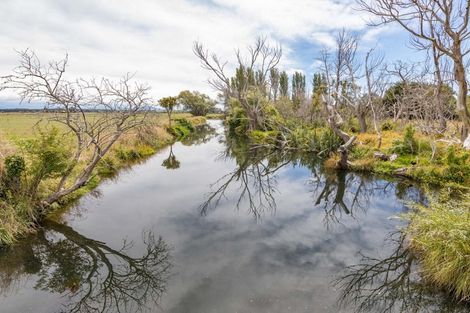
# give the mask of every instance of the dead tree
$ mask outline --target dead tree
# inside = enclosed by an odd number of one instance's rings
[[[234,78],[226,72],[226,66],[229,61],[221,61],[217,55],[206,50],[202,44],[198,42],[194,43],[193,51],[200,60],[203,68],[208,69],[216,76],[208,81],[210,85],[224,95],[226,103],[231,98],[237,98],[248,117],[249,121],[249,125],[251,129],[258,129],[263,128],[263,101],[248,99],[250,89],[254,89],[263,97],[267,97],[268,86],[276,82],[269,82],[270,74],[277,66],[282,56],[282,50],[280,46],[274,46],[270,45],[265,37],[259,37],[253,45],[248,46],[246,58],[239,49],[235,54],[237,62],[231,65],[238,68]]]
[[[124,134],[142,125],[145,121],[151,99],[147,96],[150,87],[132,82],[133,75],[126,74],[118,81],[113,81],[106,78],[85,80],[81,78],[74,80],[66,80],[65,75],[68,62],[67,56],[62,60],[42,64],[34,52],[30,50],[20,52],[20,64],[11,75],[4,77],[4,88],[16,91],[23,101],[45,103],[45,110],[50,112],[48,119],[65,126],[65,128],[75,139],[73,157],[69,160],[67,168],[64,172],[54,192],[42,202],[42,206],[46,207],[87,184],[92,177],[94,169],[117,140]],[[75,174],[79,162],[86,165]]]
[[[332,62],[331,53],[325,49],[322,53],[321,60],[326,81],[325,94],[322,95],[322,100],[327,116],[327,120],[330,127],[337,136],[340,137],[343,143],[339,148],[340,159],[337,165],[340,169],[344,169],[348,168],[348,160],[349,150],[356,139],[356,136],[351,136],[340,128],[345,123],[339,111],[340,107],[339,100],[348,100],[345,96],[340,93],[338,81],[342,81],[347,74],[349,68],[349,73],[351,73],[351,63],[354,58],[355,51],[357,47],[355,40],[346,38],[343,31],[337,38],[337,45],[334,54],[335,56]]]
[[[384,56],[382,55],[375,55],[374,53],[375,49],[372,49],[367,52],[364,64],[364,73],[366,82],[367,90],[367,94],[366,99],[367,103],[366,107],[370,109],[372,113],[372,118],[375,131],[377,135],[377,148],[380,149],[381,148],[382,138],[381,128],[378,124],[379,115],[377,111],[375,97],[379,97],[383,96],[385,89],[386,84],[385,79],[384,71],[382,67]]]
[[[462,123],[461,138],[463,143],[466,139],[470,141],[469,135],[470,123],[470,115],[467,105],[467,98],[468,86],[466,78],[466,65],[465,58],[470,52],[470,45],[467,44],[470,37],[469,21],[470,17],[470,3],[466,1],[438,0],[378,0],[374,1],[362,0],[357,0],[362,9],[378,17],[379,21],[371,23],[374,25],[392,23],[397,23],[410,34],[414,40],[427,41],[436,49],[453,61],[453,70],[454,78],[458,87],[457,108]]]

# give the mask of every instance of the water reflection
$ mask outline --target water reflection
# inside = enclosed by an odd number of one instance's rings
[[[181,140],[181,144],[188,146],[193,146],[202,144],[206,143],[212,139],[216,134],[216,129],[207,124],[197,126],[197,130]],[[168,158],[164,159],[161,165],[167,169],[171,170],[180,169],[181,163],[176,157],[173,151],[174,144],[171,144],[169,148],[169,153]]]
[[[173,145],[170,146],[169,154],[168,158],[167,158],[162,162],[162,166],[168,169],[178,169],[180,166],[180,161],[177,160],[176,157],[173,152]]]
[[[78,219],[73,213],[64,219],[75,229],[65,225],[51,225],[39,234],[0,254],[0,278],[3,294],[11,290],[7,297],[0,297],[1,312],[41,313],[62,312],[132,312],[145,309],[143,303],[148,302],[150,312],[194,313],[221,312],[279,313],[292,312],[350,313],[356,310],[378,312],[394,303],[390,312],[400,310],[399,304],[404,301],[412,308],[412,300],[403,300],[403,294],[422,284],[414,269],[406,270],[409,255],[396,262],[383,259],[377,254],[402,256],[396,240],[382,248],[383,238],[400,223],[388,218],[406,210],[401,200],[418,200],[423,196],[406,181],[388,182],[366,174],[328,171],[313,156],[262,149],[252,149],[244,143],[224,138],[222,123],[210,121],[218,133],[210,129],[203,135],[188,138],[125,172],[115,182],[103,184],[100,188],[103,196],[98,199],[86,197],[80,201],[87,213]],[[172,247],[171,255],[176,273],[167,281],[170,264],[167,245],[155,238],[140,245],[139,233],[148,228],[156,229]],[[422,291],[413,312],[427,312],[427,301],[434,300],[434,308],[444,308],[445,298],[440,302]],[[347,267],[358,263],[343,275],[350,275],[338,284],[343,287],[343,307],[337,305],[339,290],[331,284]],[[370,289],[379,287],[381,279],[389,282],[394,275],[400,278],[369,296]],[[132,238],[136,244],[116,251],[111,247],[121,247],[121,237]],[[399,286],[409,272],[413,279],[408,286],[394,291],[390,286]],[[181,163],[179,169],[170,171],[161,166],[167,159],[169,164]],[[373,276],[363,265],[372,266],[378,273],[386,269],[390,273]],[[371,257],[360,263],[359,251]],[[360,283],[362,277],[372,278]],[[383,297],[389,302],[382,305]],[[158,307],[152,304],[161,300]],[[367,285],[373,279],[374,286]]]
[[[248,212],[257,219],[261,217],[263,213],[277,211],[276,194],[283,191],[277,189],[277,176],[283,169],[287,171],[296,167],[307,168],[310,172],[311,178],[308,183],[313,187],[312,193],[315,199],[314,203],[315,207],[322,207],[325,213],[325,223],[328,227],[331,223],[339,223],[343,214],[355,218],[357,210],[365,212],[370,205],[371,199],[378,196],[390,196],[395,192],[396,198],[409,200],[419,194],[418,198],[422,198],[422,194],[411,185],[404,182],[393,183],[380,180],[369,174],[332,170],[322,168],[320,160],[308,155],[291,151],[270,150],[263,148],[252,148],[244,141],[227,138],[226,148],[218,159],[235,159],[236,167],[231,171],[221,177],[210,186],[211,192],[206,195],[206,199],[200,206],[201,213],[205,215],[212,209],[216,208],[222,200],[234,195],[236,209],[248,207]]]
[[[150,303],[157,304],[165,290],[171,264],[168,246],[161,238],[155,238],[151,232],[147,232],[143,238],[144,249],[140,257],[132,256],[129,252],[134,244],[125,241],[120,249],[114,249],[104,243],[84,236],[77,232],[69,226],[51,221],[47,221],[44,229],[40,229],[37,235],[24,240],[18,245],[6,249],[0,256],[0,271],[1,291],[2,295],[15,288],[24,276],[36,278],[34,288],[43,291],[60,294],[68,300],[58,312],[66,313],[85,312],[97,312],[101,313],[110,312],[142,312]]]
[[[216,128],[212,127],[211,124],[204,124],[196,127],[198,128],[188,136],[182,139],[181,143],[186,146],[191,146],[200,145],[209,142],[216,134]]]
[[[259,219],[264,212],[275,212],[276,208],[275,194],[277,191],[277,179],[276,174],[285,166],[291,163],[295,158],[289,153],[270,150],[262,148],[255,148],[251,149],[246,142],[233,139],[227,139],[226,149],[219,155],[219,159],[232,159],[236,160],[236,167],[231,171],[220,178],[210,186],[212,191],[206,195],[206,199],[200,206],[201,214],[206,215],[209,210],[216,208],[222,199],[227,198],[228,191],[236,193],[235,205],[237,209],[245,206],[255,219]]]
[[[374,312],[383,313],[390,312],[411,313],[415,312],[442,313],[446,312],[450,313],[469,312],[470,306],[452,301],[452,297],[435,290],[431,290],[422,280],[419,274],[419,267],[416,262],[416,257],[407,249],[406,239],[402,232],[391,233],[387,243],[393,247],[392,252],[384,257],[378,258],[364,256],[361,263],[348,268],[345,275],[339,278],[336,283],[341,289],[340,303],[343,307],[354,306],[357,312]]]
[[[324,224],[328,227],[336,223],[341,223],[341,218],[345,215],[355,219],[358,212],[365,213],[371,205],[371,200],[375,197],[390,197],[394,193],[396,184],[376,179],[372,176],[364,173],[350,173],[346,171],[337,170],[323,169],[320,175],[316,175],[310,182],[313,187],[313,192],[316,198],[315,205],[323,208],[324,212]],[[396,194],[398,199],[409,199],[410,193],[420,193],[417,189],[412,188],[408,185],[404,192],[400,195]]]
[[[257,219],[267,212],[275,212],[277,207],[276,199],[283,190],[278,190],[278,176],[290,172],[297,166],[308,169],[311,177],[308,182],[311,188],[314,208],[324,210],[323,219],[326,230],[333,224],[343,225],[344,216],[351,220],[365,215],[376,199],[388,199],[424,201],[424,194],[405,180],[391,182],[378,179],[368,174],[324,169],[316,159],[301,154],[268,150],[260,148],[250,149],[246,144],[228,139],[226,149],[219,158],[236,160],[236,165],[234,169],[220,178],[211,185],[212,191],[200,207],[203,215],[216,208],[224,200],[235,204],[236,209],[245,208]],[[348,268],[348,273],[337,281],[342,290],[340,305],[344,311],[348,308],[361,312],[468,312],[469,308],[452,303],[446,295],[436,296],[436,290],[429,290],[421,280],[416,265],[416,260],[408,250],[401,232],[397,231],[389,240],[392,252],[389,256],[382,258],[364,257],[363,262]],[[397,213],[406,208],[403,204]],[[390,216],[395,215],[390,211]]]

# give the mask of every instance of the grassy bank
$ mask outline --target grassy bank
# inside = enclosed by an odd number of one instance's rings
[[[419,257],[421,274],[426,282],[451,293],[457,301],[470,301],[470,194],[466,194],[453,199],[447,194],[436,198],[431,198],[430,206],[417,205],[413,213],[404,216],[410,223],[404,231],[409,239],[409,248]]]
[[[61,163],[52,158],[72,150],[73,141],[71,135],[64,132],[64,128],[54,122],[47,122],[48,113],[1,113],[0,118],[0,172],[2,179],[0,186],[0,244],[9,244],[21,235],[33,231],[38,222],[38,212],[36,205],[56,188],[60,180],[60,172],[56,175],[50,175],[41,179],[35,195],[30,197],[27,190],[33,182],[37,170],[38,158],[49,160],[51,165],[55,166]],[[196,127],[205,123],[205,118],[193,117],[189,114],[174,114],[172,128],[168,127],[167,115],[155,113],[148,116],[148,123],[122,136],[112,147],[95,169],[91,180],[83,187],[54,203],[48,214],[58,214],[71,203],[92,190],[104,179],[111,177],[120,170],[152,155],[162,148],[189,135]],[[8,172],[16,166],[22,170],[21,176],[13,182],[8,176]],[[30,149],[38,143],[44,144],[44,138],[48,139],[45,154],[37,150],[31,153]],[[86,166],[79,161],[71,176],[77,175]]]

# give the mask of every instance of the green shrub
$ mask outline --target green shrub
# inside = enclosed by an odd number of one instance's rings
[[[176,138],[178,139],[182,139],[187,137],[188,136],[195,130],[193,125],[187,120],[183,118],[181,119],[177,119],[175,124],[170,128],[169,127],[168,132]]]
[[[113,159],[109,157],[105,157],[101,159],[96,168],[97,174],[103,177],[108,177],[112,176],[117,173],[117,168]]]
[[[255,130],[249,133],[250,140],[251,138],[252,143],[263,144],[271,144],[275,145],[276,143],[276,139],[279,133],[278,131],[267,131]]]
[[[404,132],[403,139],[401,140],[395,140],[393,144],[392,151],[392,152],[400,154],[410,155],[414,155],[418,153],[418,143],[414,136],[415,135],[415,131],[412,125],[407,125]]]
[[[390,121],[386,121],[381,124],[381,130],[384,131],[390,131],[395,129],[395,126],[393,122]]]
[[[231,114],[227,117],[227,123],[229,131],[230,134],[235,135],[246,135],[249,127],[249,121],[244,110],[239,107],[237,107],[232,110]]]
[[[6,158],[4,162],[5,167],[5,171],[4,176],[0,177],[2,178],[0,184],[1,188],[0,193],[3,197],[10,197],[14,194],[20,192],[21,182],[21,177],[26,169],[26,165],[25,161],[23,157],[18,155],[11,155]]]
[[[51,178],[60,177],[68,169],[71,155],[70,148],[66,145],[64,145],[64,137],[59,132],[57,128],[53,128],[48,130],[39,130],[38,134],[35,138],[23,141],[20,144],[27,155],[27,158],[30,162],[27,172],[30,177],[29,184],[29,196],[34,198],[40,183],[46,179]]]
[[[139,152],[135,149],[134,148],[126,149],[125,149],[121,147],[117,149],[116,148],[115,154],[116,152],[116,157],[122,161],[135,161],[141,158],[142,157]]]
[[[351,157],[354,159],[361,159],[372,156],[372,149],[368,146],[354,146],[352,150],[351,151]]]
[[[180,118],[182,119],[176,119],[176,123],[181,126],[186,128],[191,132],[193,132],[195,130],[194,127],[191,122],[184,118]]]
[[[16,177],[20,177],[26,168],[26,164],[24,159],[22,156],[16,155],[11,155],[6,158],[4,162],[5,166],[5,173],[7,177],[12,178]]]

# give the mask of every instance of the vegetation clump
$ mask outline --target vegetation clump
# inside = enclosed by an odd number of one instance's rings
[[[470,301],[470,246],[469,242],[470,234],[470,194],[467,193],[456,198],[449,195],[441,195],[439,199],[431,198],[429,206],[421,205],[415,205],[416,211],[405,216],[409,221],[409,225],[404,231],[408,235],[410,248],[416,253],[420,261],[422,275],[425,280],[441,289],[450,290],[458,300]]]

